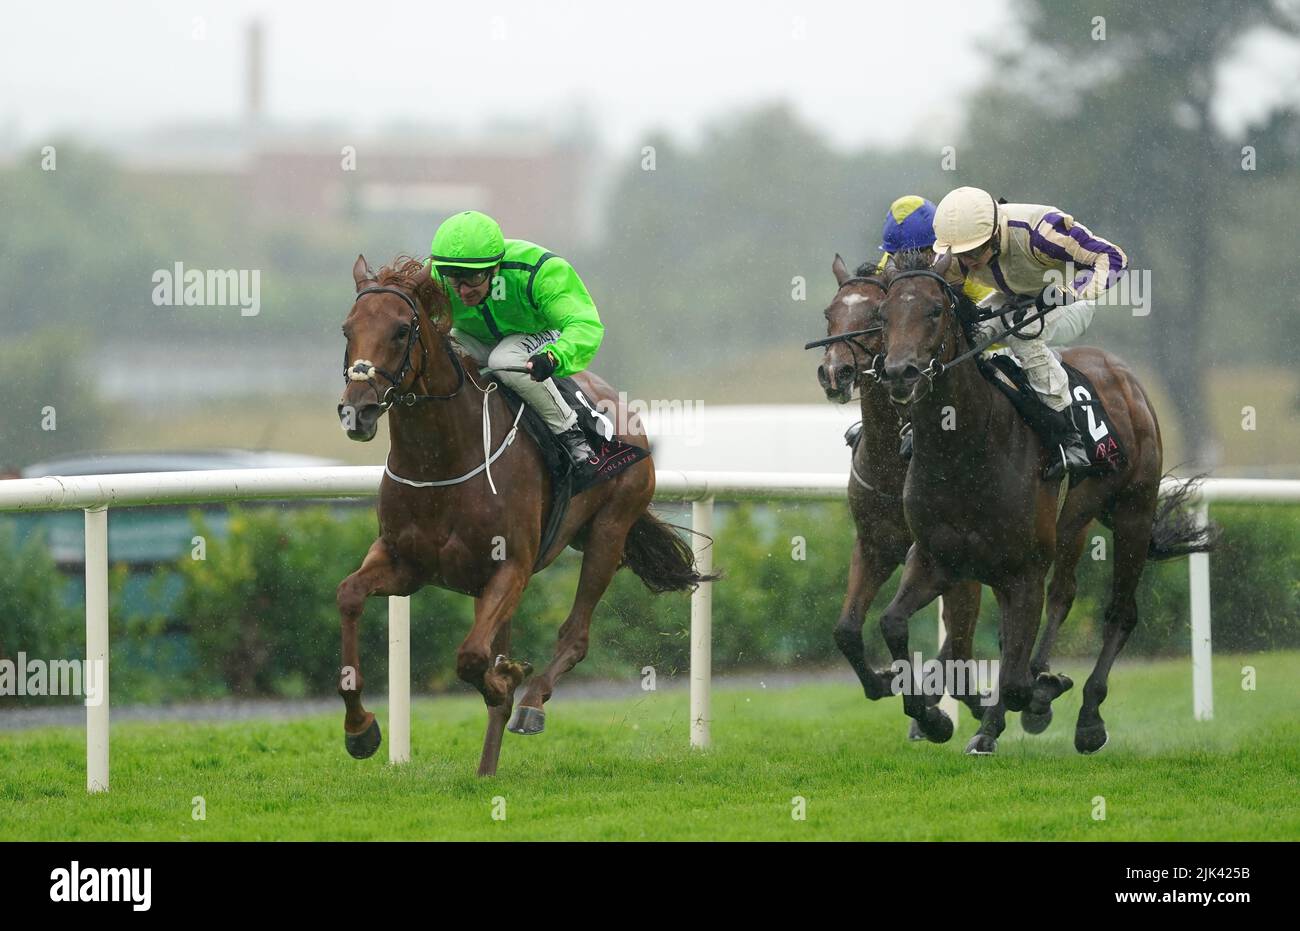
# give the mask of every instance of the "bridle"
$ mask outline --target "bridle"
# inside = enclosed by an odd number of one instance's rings
[[[926,394],[933,386],[933,381],[945,372],[970,359],[978,356],[995,343],[1018,334],[1031,323],[1040,322],[1040,330],[1032,338],[1041,335],[1046,315],[1056,308],[1050,307],[1016,319],[1016,315],[1033,306],[1032,302],[1018,306],[1014,302],[1009,306],[984,312],[973,319],[976,324],[999,317],[1006,326],[1006,314],[1012,313],[1014,322],[1003,331],[993,333],[951,359],[943,359],[948,350],[948,341],[953,327],[945,326],[943,339],[927,366],[920,374],[927,384]],[[886,290],[897,282],[906,278],[919,277],[930,278],[939,283],[946,299],[945,311],[951,315],[960,333],[958,314],[960,300],[954,287],[941,275],[930,269],[914,269],[897,273],[890,279]],[[878,382],[884,382],[884,352],[875,357],[866,373]],[[907,401],[901,402],[905,407],[925,395],[917,395],[915,389]]]
[[[885,286],[886,293],[899,281],[909,278],[930,278],[938,283],[947,302],[942,311],[952,315],[955,323],[959,298],[953,286],[940,274],[930,269],[912,269],[896,273]],[[934,380],[950,367],[976,354],[969,352],[952,360],[944,360],[952,327],[945,325],[943,338],[927,366],[920,372],[920,377],[925,379],[927,385],[926,394],[932,389]],[[886,353],[882,352],[876,355],[866,373],[878,383],[885,381],[884,362]],[[919,399],[914,390],[905,404],[910,404]]]
[[[423,342],[419,311],[414,299],[404,291],[393,287],[373,286],[358,291],[356,295],[357,303],[364,295],[380,293],[396,295],[410,307],[412,314],[408,336],[401,364],[395,375],[362,358],[349,364],[346,344],[344,351],[344,377],[351,382],[369,382],[379,395],[375,379],[376,374],[390,383],[378,400],[384,413],[397,403],[413,406],[421,401],[451,400],[460,393],[466,383],[466,374],[463,366],[448,341],[443,340],[443,347],[457,372],[457,386],[451,393],[439,395],[418,394],[413,390],[423,377],[429,353]],[[411,357],[413,348],[418,342],[423,350],[419,369],[412,380],[410,391],[402,393],[402,385],[412,368]]]
[[[870,350],[857,340],[863,336],[884,331],[883,323],[866,328],[842,333],[807,342],[804,347],[805,350],[824,347],[843,342],[847,344],[853,359],[854,370],[866,371],[859,364],[857,350],[862,350],[864,356],[871,356]],[[855,284],[870,284],[879,288],[883,293],[888,293],[888,285],[883,279],[873,276],[853,276],[842,281],[836,293],[836,299],[845,288]]]

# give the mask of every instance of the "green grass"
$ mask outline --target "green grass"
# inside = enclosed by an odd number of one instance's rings
[[[1013,714],[995,757],[971,758],[960,752],[975,725],[963,709],[957,737],[947,745],[909,744],[899,702],[868,703],[848,685],[812,685],[789,689],[719,690],[714,694],[713,750],[695,753],[686,748],[687,696],[679,690],[611,701],[564,701],[563,686],[550,706],[546,733],[530,739],[507,734],[500,775],[487,781],[474,778],[485,714],[476,696],[416,703],[412,763],[396,769],[383,763],[386,748],[369,761],[354,761],[342,750],[341,714],[292,722],[221,724],[118,724],[112,731],[112,792],[91,798],[84,793],[84,734],[79,727],[8,733],[0,739],[0,840],[635,839],[955,839],[1133,840],[1300,839],[1300,653],[1216,658],[1216,718],[1194,723],[1190,709],[1190,664],[1185,658],[1117,668],[1104,712],[1112,743],[1097,757],[1080,757],[1070,743],[1086,664],[1076,661],[1059,665],[1076,678],[1076,688],[1057,702],[1056,720],[1045,735],[1028,738]],[[1241,667],[1257,668],[1257,691],[1241,690]],[[207,821],[191,820],[193,796],[205,798]],[[791,799],[807,799],[807,820],[791,819]],[[491,818],[496,796],[505,798],[506,820]],[[1091,817],[1096,796],[1105,798],[1106,820]]]

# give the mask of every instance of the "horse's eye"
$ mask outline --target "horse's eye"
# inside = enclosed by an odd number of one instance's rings
[[[929,312],[929,318],[936,319],[942,316],[943,312],[943,307],[939,305],[935,305]]]
[[[403,324],[397,330],[395,336],[395,340],[404,340],[409,336],[411,329],[409,325]]]

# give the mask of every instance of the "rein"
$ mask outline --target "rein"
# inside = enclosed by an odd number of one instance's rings
[[[393,287],[375,286],[357,291],[357,299],[369,294],[384,293],[399,296],[412,310],[411,327],[400,368],[395,376],[366,360],[357,360],[348,366],[346,345],[344,355],[344,375],[350,381],[368,382],[374,387],[375,375],[383,376],[390,384],[380,398],[381,411],[386,413],[395,403],[411,406],[423,401],[452,400],[460,394],[467,380],[467,373],[449,340],[442,340],[443,346],[457,373],[457,385],[451,393],[439,395],[418,394],[413,390],[423,377],[428,354],[421,331],[419,309],[414,299],[404,291]],[[485,388],[474,381],[475,386],[483,393],[482,423],[484,462],[473,470],[455,478],[446,480],[420,481],[399,476],[385,463],[385,475],[396,482],[415,488],[442,487],[460,484],[485,471],[493,495],[498,493],[490,471],[490,464],[501,456],[516,438],[524,407],[521,403],[511,428],[495,452],[490,451],[491,426],[490,395],[499,385],[490,380]],[[418,342],[424,350],[419,371],[415,373],[409,393],[401,393],[401,386],[411,368],[412,347]]]
[[[995,332],[976,343],[965,352],[946,362],[941,358],[947,349],[948,333],[947,327],[943,339],[928,365],[920,373],[929,385],[946,371],[982,353],[994,344],[1019,333],[1028,325],[1041,321],[1039,335],[1045,325],[1045,315],[1055,308],[1049,307],[1025,317],[1001,332]],[[920,277],[931,278],[939,283],[947,300],[946,310],[955,317],[960,300],[953,286],[939,274],[929,269],[913,269],[897,273],[885,287],[887,293],[894,283],[905,278]],[[884,353],[879,353],[865,372],[879,383],[884,381]],[[1014,306],[987,313],[976,318],[977,323],[1000,317],[1005,324],[1005,314],[1025,309]],[[911,404],[917,398],[913,398],[905,403]]]

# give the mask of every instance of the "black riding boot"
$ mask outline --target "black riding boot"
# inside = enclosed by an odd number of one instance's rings
[[[1081,433],[1073,419],[1073,405],[1061,411],[1050,411],[1049,419],[1052,428],[1049,436],[1045,438],[1049,451],[1049,460],[1043,472],[1043,479],[1049,481],[1058,481],[1068,472],[1072,474],[1082,472],[1090,468],[1091,464],[1090,456]]]
[[[594,462],[596,456],[582,429],[576,426],[558,435],[557,436],[568,451],[575,472],[581,475],[590,475],[594,469]]]

